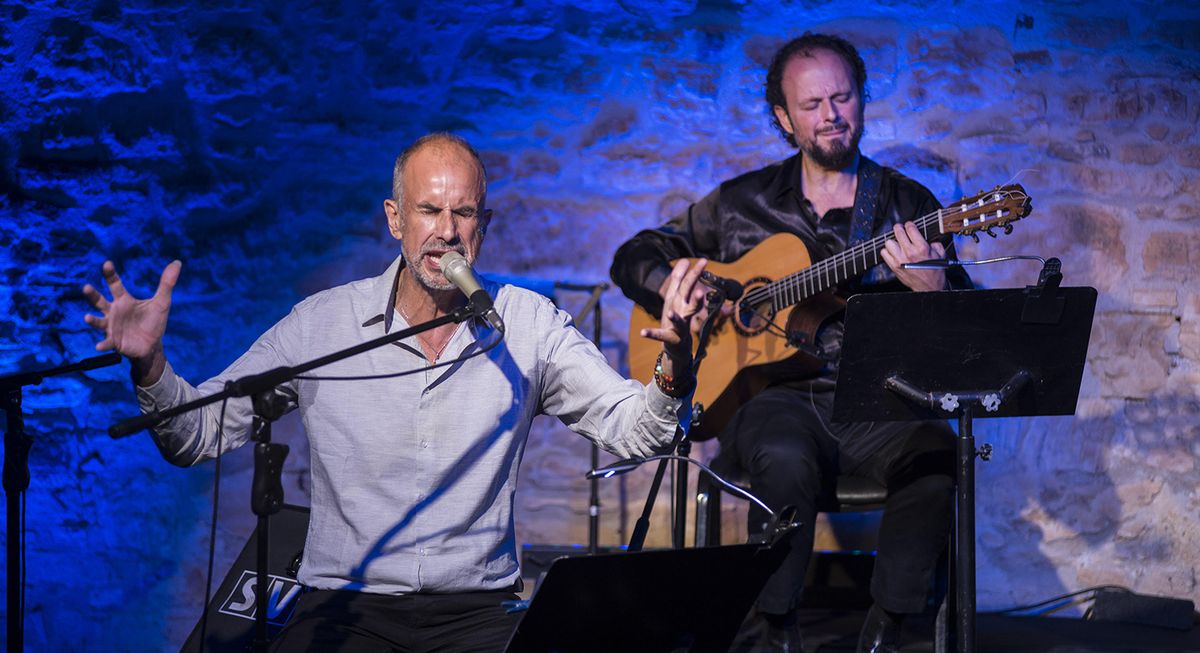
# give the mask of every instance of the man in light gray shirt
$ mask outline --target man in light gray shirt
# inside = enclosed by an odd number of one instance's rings
[[[302,595],[291,623],[275,642],[274,650],[499,650],[515,622],[500,608],[519,581],[512,510],[517,471],[533,416],[541,412],[558,416],[567,426],[620,457],[651,455],[670,442],[692,387],[690,321],[705,294],[696,282],[705,264],[682,261],[674,269],[662,324],[641,334],[664,343],[657,379],[645,386],[618,376],[594,346],[544,297],[510,286],[483,282],[507,328],[502,334],[483,321],[444,325],[407,340],[346,359],[281,386],[301,413],[311,448],[312,511],[299,580],[314,591]],[[127,294],[111,261],[102,268],[112,299],[85,285],[84,294],[102,314],[85,320],[106,334],[96,349],[118,351],[130,359],[142,411],[161,410],[222,389],[226,380],[300,363],[453,312],[466,299],[441,271],[441,256],[454,250],[474,262],[491,217],[485,206],[487,175],[476,151],[461,138],[440,132],[418,140],[396,159],[392,198],[383,202],[391,234],[401,242],[401,254],[383,274],[318,293],[301,302],[220,375],[194,388],[173,372],[161,345],[172,292],[182,265],[177,260],[166,267],[155,296],[141,301]],[[185,467],[245,444],[253,415],[249,399],[229,400],[222,426],[217,405],[173,418],[155,429],[154,440],[167,461]]]

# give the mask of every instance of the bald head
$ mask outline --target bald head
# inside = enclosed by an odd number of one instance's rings
[[[401,153],[395,160],[392,189],[393,199],[398,205],[403,205],[404,175],[410,161],[414,156],[423,151],[438,158],[462,156],[468,159],[477,168],[481,194],[480,201],[481,206],[486,196],[487,179],[485,167],[477,151],[463,138],[447,132],[434,132],[418,139]]]

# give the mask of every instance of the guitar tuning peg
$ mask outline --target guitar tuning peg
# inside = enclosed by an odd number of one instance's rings
[[[1005,235],[1008,235],[1012,233],[1014,229],[1013,225],[1010,223],[1006,223],[1002,225]]]
[[[993,227],[990,226],[984,230],[986,234],[995,239],[998,235],[993,232]]]

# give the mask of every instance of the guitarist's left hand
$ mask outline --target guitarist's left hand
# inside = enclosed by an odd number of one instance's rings
[[[903,268],[901,264],[945,257],[945,248],[939,243],[929,244],[912,221],[892,226],[895,238],[886,242],[881,254],[884,261],[896,276],[899,281],[912,290],[917,291],[930,291],[943,290],[946,286],[945,270],[919,270]]]

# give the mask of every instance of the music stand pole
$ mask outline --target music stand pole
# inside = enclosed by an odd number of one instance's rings
[[[975,513],[975,460],[976,454],[971,415],[973,405],[966,404],[959,415],[959,430],[956,445],[957,462],[956,469],[955,534],[955,574],[956,640],[959,653],[975,652],[976,612]]]
[[[897,375],[892,375],[885,380],[883,387],[917,406],[930,409],[940,402],[946,410],[956,410],[958,417],[958,435],[956,439],[956,484],[954,546],[955,602],[955,630],[958,653],[973,653],[976,649],[975,639],[976,625],[975,498],[975,460],[977,456],[987,459],[988,453],[976,451],[973,433],[973,414],[976,408],[994,400],[996,406],[1008,404],[1032,379],[1031,374],[1021,368],[1001,388],[993,391],[947,393],[939,400],[934,393],[918,388]]]

